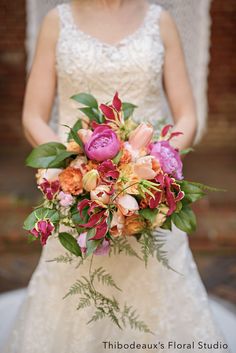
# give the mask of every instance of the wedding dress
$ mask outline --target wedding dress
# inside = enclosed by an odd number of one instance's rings
[[[77,311],[78,299],[77,295],[62,299],[70,287],[80,276],[88,274],[89,260],[77,269],[73,265],[46,261],[64,253],[63,248],[55,238],[51,237],[42,252],[41,258],[28,286],[27,293],[5,352],[12,353],[99,353],[107,351],[104,341],[114,345],[110,352],[139,351],[184,352],[185,348],[174,348],[174,344],[194,344],[190,352],[212,352],[211,346],[198,350],[198,342],[219,345],[213,352],[229,352],[222,347],[224,340],[214,321],[209,305],[207,294],[201,280],[188,243],[188,235],[174,227],[172,231],[165,231],[166,240],[165,249],[167,250],[170,264],[178,273],[167,269],[154,258],[150,258],[146,269],[143,262],[134,257],[128,256],[122,253],[110,256],[94,256],[93,268],[102,266],[109,272],[122,291],[113,290],[109,287],[101,286],[101,291],[108,296],[114,295],[121,304],[126,302],[136,308],[137,312],[155,334],[139,332],[128,327],[122,331],[107,318],[86,325],[94,310],[90,307]],[[113,45],[103,42],[79,29],[75,21],[69,4],[62,4],[57,6],[60,22],[60,32],[56,49],[56,66],[58,78],[59,113],[59,135],[65,142],[67,130],[64,125],[72,126],[78,117],[78,104],[70,99],[72,95],[81,92],[91,92],[99,101],[104,103],[110,100],[117,90],[122,100],[136,104],[135,119],[140,122],[149,120],[156,128],[163,117],[162,102],[163,93],[162,84],[162,73],[165,50],[160,36],[159,23],[162,7],[156,4],[150,5],[142,25],[133,33]],[[157,344],[159,348],[130,350],[116,348],[114,343],[129,344],[135,341],[138,344]],[[138,242],[133,236],[128,239],[133,248],[138,250]]]

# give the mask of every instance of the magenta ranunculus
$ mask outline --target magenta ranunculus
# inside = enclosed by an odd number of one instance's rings
[[[95,129],[91,137],[87,142],[85,145],[85,152],[88,158],[96,161],[100,162],[105,160],[114,158],[116,156],[120,149],[120,143],[115,132],[108,127],[104,126],[100,126]]]
[[[41,220],[36,223],[35,228],[34,228],[29,232],[34,236],[38,238],[39,236],[42,244],[43,245],[45,245],[49,236],[51,235],[54,229],[54,225],[48,220]]]
[[[150,145],[150,154],[156,158],[158,160],[163,171],[168,174],[179,180],[183,179],[182,171],[183,165],[178,151],[173,148],[168,141],[159,141]]]

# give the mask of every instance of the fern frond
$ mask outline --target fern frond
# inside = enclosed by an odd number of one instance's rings
[[[67,253],[65,255],[61,255],[55,258],[50,260],[46,260],[46,262],[50,262],[65,263],[72,263],[74,260],[73,256],[71,254]]]
[[[89,286],[88,283],[84,283],[83,281],[79,280],[77,280],[71,287],[68,292],[63,298],[64,299],[71,295],[83,294],[87,292],[89,290]]]
[[[114,239],[112,239],[111,249],[115,255],[118,253],[125,252],[125,254],[130,256],[134,256],[142,260],[142,259],[138,254],[132,247],[125,237],[118,237]]]
[[[132,329],[136,329],[143,332],[154,334],[148,327],[144,321],[140,320],[139,321],[139,316],[140,315],[136,314],[136,309],[133,309],[132,306],[127,306],[127,304],[125,304],[122,314],[121,319],[124,326],[126,327],[127,323],[126,321],[128,321],[129,324]]]
[[[107,272],[106,271],[104,268],[100,267],[96,269],[95,269],[93,273],[91,275],[91,281],[93,282],[95,278],[99,281],[97,282],[102,282],[102,284],[109,286],[115,287],[117,290],[122,291],[116,284],[112,277],[112,275]]]
[[[87,297],[82,297],[81,296],[80,301],[77,307],[77,310],[79,310],[89,306],[91,306],[91,302],[89,298]]]

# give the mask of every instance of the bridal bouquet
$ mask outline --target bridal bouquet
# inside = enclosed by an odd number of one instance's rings
[[[49,237],[55,237],[67,251],[65,255],[58,256],[54,261],[70,263],[78,258],[81,266],[87,257],[111,255],[122,251],[131,256],[135,256],[147,265],[149,256],[154,256],[166,267],[170,268],[167,255],[163,248],[164,242],[162,229],[171,229],[172,224],[189,234],[196,229],[196,218],[189,205],[204,196],[207,187],[201,184],[183,180],[181,154],[171,146],[171,139],[181,134],[180,132],[171,132],[172,125],[164,126],[159,136],[155,136],[153,126],[148,123],[137,124],[131,119],[136,105],[121,102],[117,92],[110,104],[99,104],[91,94],[81,93],[71,98],[85,106],[80,109],[87,118],[78,120],[73,127],[68,127],[68,140],[65,145],[57,142],[46,143],[35,148],[28,157],[26,162],[28,166],[38,169],[36,176],[38,187],[43,195],[44,203],[35,208],[25,221],[24,226],[31,240],[39,239],[44,247]],[[90,272],[88,278],[84,277],[80,279],[72,286],[67,295],[80,294],[78,310],[94,304],[96,311],[89,322],[108,317],[121,328],[128,322],[135,329],[151,332],[147,325],[137,317],[131,307],[126,305],[123,310],[115,298],[109,298],[96,290],[95,285],[96,280],[119,290],[111,275],[101,267]],[[141,255],[132,248],[128,239],[132,236],[140,243]],[[62,225],[67,227],[68,232],[61,231]]]

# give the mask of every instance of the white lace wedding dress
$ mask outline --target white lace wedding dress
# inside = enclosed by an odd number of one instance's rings
[[[214,344],[218,342],[223,344],[224,340],[215,324],[209,307],[208,298],[189,248],[187,235],[174,227],[173,232],[166,231],[166,248],[171,266],[183,275],[167,269],[154,258],[150,258],[146,269],[144,263],[136,258],[121,254],[114,256],[94,256],[93,269],[101,265],[109,271],[123,292],[103,286],[99,288],[107,295],[113,294],[121,304],[125,302],[137,308],[137,312],[155,334],[143,333],[128,327],[123,332],[109,320],[105,319],[86,325],[93,312],[91,307],[77,311],[78,297],[74,296],[62,299],[69,288],[80,276],[88,273],[89,260],[77,269],[72,265],[45,261],[64,253],[62,246],[52,237],[44,248],[38,265],[28,286],[27,293],[5,352],[12,353],[99,353],[106,352],[103,342],[108,341],[113,344],[118,341],[122,344],[137,343],[157,344],[161,352],[184,352],[184,349],[167,348],[169,340],[181,344],[196,344],[190,352],[213,352],[211,348],[197,349],[198,341]],[[74,22],[70,5],[63,4],[58,6],[61,28],[56,50],[56,62],[58,77],[58,85],[60,124],[72,125],[78,116],[77,104],[70,99],[73,94],[90,91],[101,102],[108,102],[117,89],[122,101],[130,101],[138,106],[135,115],[137,121],[150,120],[154,125],[163,117],[162,104],[162,76],[163,58],[165,54],[159,31],[159,20],[162,9],[158,4],[151,4],[141,27],[115,45],[109,45],[81,31]],[[59,134],[64,142],[66,138],[66,128],[60,125]],[[133,236],[128,239],[134,248],[138,250],[138,243]],[[110,352],[123,352],[129,350],[113,348]],[[148,352],[158,350],[154,349],[130,350]],[[214,352],[227,352],[227,349],[214,349]],[[159,342],[166,347],[161,349]]]

